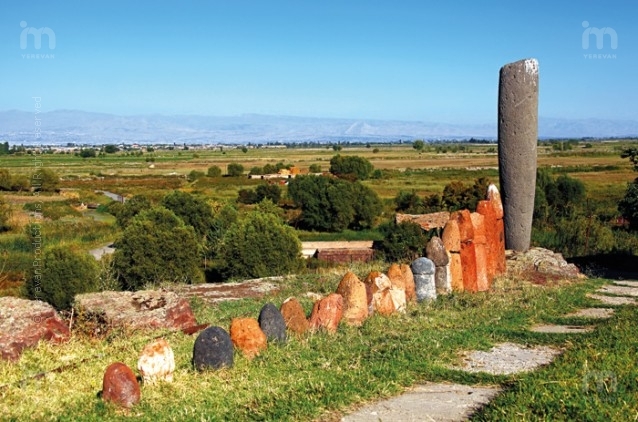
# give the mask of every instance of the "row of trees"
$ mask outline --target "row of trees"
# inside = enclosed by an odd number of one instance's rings
[[[6,169],[0,169],[0,191],[14,191],[18,192],[28,190],[32,188],[37,191],[50,192],[56,191],[59,187],[60,178],[54,171],[47,169],[40,169],[29,176],[18,174],[12,174]]]
[[[485,199],[487,189],[490,183],[489,179],[483,177],[476,179],[472,185],[467,185],[460,181],[454,181],[446,185],[441,194],[434,194],[421,197],[414,191],[400,191],[394,199],[395,209],[398,212],[413,214],[418,214],[436,212],[445,210],[450,212],[465,209],[475,210],[479,200]]]

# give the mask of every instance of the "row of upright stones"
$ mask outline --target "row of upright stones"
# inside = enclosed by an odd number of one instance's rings
[[[453,291],[462,291],[475,292],[488,290],[496,276],[504,274],[506,270],[505,255],[504,213],[500,195],[495,185],[489,185],[486,200],[479,201],[476,212],[465,210],[453,212],[444,226],[441,238],[437,236],[432,237],[426,246],[426,258],[419,258],[413,264],[416,279],[420,281],[424,297],[434,299],[439,294],[448,294]]]
[[[233,347],[240,349],[247,358],[252,359],[267,347],[268,342],[286,342],[286,329],[298,335],[321,329],[335,333],[341,321],[353,326],[359,326],[374,313],[385,315],[405,311],[409,302],[435,299],[437,295],[458,291],[478,292],[488,290],[495,277],[506,272],[505,248],[526,252],[530,245],[532,216],[535,190],[538,92],[538,62],[532,58],[505,65],[500,71],[498,115],[499,159],[499,176],[504,195],[504,203],[495,185],[489,185],[486,200],[480,201],[475,212],[464,210],[452,213],[443,230],[442,237],[433,237],[426,246],[426,257],[416,259],[411,266],[393,264],[386,273],[372,272],[362,281],[350,271],[344,276],[335,292],[315,302],[309,319],[298,299],[288,297],[279,309],[269,303],[263,307],[257,320],[250,318],[236,318],[231,321],[230,334],[220,327],[207,327],[195,340],[192,365],[198,370],[223,368],[233,366]],[[103,381],[103,398],[129,408],[140,400],[140,390],[134,372],[120,361],[107,367]],[[172,349],[163,338],[145,346],[138,362],[138,369],[145,383],[152,384],[160,380],[171,382],[175,365]]]

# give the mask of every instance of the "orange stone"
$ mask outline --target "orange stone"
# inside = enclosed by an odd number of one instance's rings
[[[416,300],[416,288],[413,274],[411,269],[409,265],[405,264],[401,264],[400,267],[404,279],[405,285],[406,302],[411,302]]]
[[[485,217],[486,235],[486,245],[488,260],[488,279],[491,285],[495,276],[504,274],[506,272],[505,243],[503,215],[503,206],[497,189],[494,185],[490,185],[487,195],[488,199],[483,201],[479,201],[476,211]]]
[[[398,289],[405,290],[405,282],[404,277],[399,264],[392,264],[387,271],[387,275],[391,282],[393,287]]]
[[[290,297],[284,301],[280,308],[283,317],[287,328],[294,333],[299,335],[305,333],[309,328],[309,324],[302,306],[296,298]]]
[[[472,224],[471,213],[467,210],[463,210],[452,213],[451,219],[456,220],[458,224],[461,243],[460,253],[463,277],[464,290],[472,292],[478,292],[478,287],[476,260],[476,255],[475,246],[473,241],[474,235],[474,229]]]
[[[484,218],[480,213],[471,213],[471,219],[474,230],[474,237],[473,242],[475,246],[477,281],[477,285],[478,291],[488,291],[490,283],[488,279],[487,266],[486,233]]]
[[[237,348],[241,350],[246,358],[251,359],[258,355],[263,350],[267,349],[267,338],[265,334],[261,329],[257,320],[253,318],[235,318],[231,320],[230,332],[230,336],[233,343]]]
[[[461,246],[461,241],[459,227],[458,223],[453,214],[450,220],[446,224],[442,236],[442,240],[446,250],[449,252],[460,252]]]
[[[368,305],[369,309],[369,315],[372,315],[374,312],[373,297],[374,293],[378,290],[378,288],[375,283],[375,279],[383,273],[376,271],[371,271],[368,275],[364,280],[364,284],[366,288],[366,292]]]
[[[452,290],[458,292],[464,291],[463,276],[463,272],[460,253],[449,253],[450,261],[450,270]]]
[[[336,293],[342,296],[344,303],[343,319],[348,325],[360,326],[368,316],[368,307],[366,287],[353,272],[347,272],[344,276],[336,289]]]
[[[331,333],[335,333],[342,318],[344,305],[343,297],[339,294],[333,293],[326,297],[315,302],[309,321],[310,327],[311,329],[316,330],[322,328]]]

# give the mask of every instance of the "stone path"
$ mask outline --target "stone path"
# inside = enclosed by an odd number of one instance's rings
[[[597,290],[598,293],[608,294],[620,296],[627,296],[638,297],[638,289],[632,287],[617,285],[606,285]]]
[[[545,346],[528,347],[512,343],[502,343],[495,346],[490,351],[474,351],[466,353],[461,367],[454,367],[450,368],[473,373],[484,372],[496,375],[507,375],[522,372],[529,372],[543,365],[551,363],[555,357],[561,353],[561,350]]]
[[[592,326],[575,326],[565,325],[543,324],[537,324],[530,328],[530,331],[540,333],[566,334],[577,333],[585,333],[593,331],[594,327]]]
[[[500,388],[491,386],[472,386],[444,383],[427,383],[412,388],[402,395],[365,406],[342,418],[342,422],[419,421],[465,421],[475,412],[490,401],[500,392]],[[545,346],[527,347],[512,343],[503,343],[495,346],[489,351],[473,351],[465,353],[462,366],[450,368],[470,372],[485,372],[493,374],[511,374],[530,371],[552,362],[562,351],[558,349]],[[600,288],[597,293],[586,296],[609,306],[638,305],[637,300],[633,298],[638,296],[638,281],[617,281],[612,285],[607,285]],[[529,329],[535,332],[577,334],[593,331],[594,326],[579,326],[540,324]],[[610,318],[614,312],[614,308],[585,308],[565,315],[565,317],[600,319]]]
[[[429,383],[424,385],[417,386],[402,395],[371,405],[365,406],[356,412],[342,418],[342,422],[374,422],[385,421],[391,422],[406,421],[456,421],[465,420],[481,407],[486,404],[500,392],[500,388],[494,387],[482,387],[443,383]]]
[[[565,315],[565,317],[576,318],[604,319],[610,318],[614,313],[614,309],[610,308],[585,308],[587,309],[582,309]]]
[[[638,304],[637,300],[632,298],[619,296],[608,296],[604,295],[588,294],[587,297],[593,299],[597,300],[606,305],[610,306],[633,305]]]

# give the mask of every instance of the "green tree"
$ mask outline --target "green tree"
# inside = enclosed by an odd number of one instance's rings
[[[342,156],[338,154],[333,157],[330,161],[330,167],[329,171],[334,175],[341,178],[345,178],[349,180],[365,180],[369,178],[374,168],[370,161],[362,157],[356,156]]]
[[[253,278],[287,274],[298,270],[302,267],[301,252],[301,244],[294,229],[283,224],[278,217],[270,213],[263,213],[251,212],[244,218],[233,224],[227,231],[222,240],[219,250],[219,258],[224,263],[223,272],[226,277],[249,277]]]
[[[352,205],[354,209],[354,215],[353,220],[349,225],[350,228],[359,229],[371,228],[374,224],[375,220],[383,211],[383,206],[377,194],[370,188],[360,183],[356,182],[350,184],[354,201],[353,201]]]
[[[57,190],[59,186],[59,177],[54,171],[47,169],[40,169],[34,173],[31,177],[31,187],[37,191],[52,192]]]
[[[627,189],[623,198],[618,204],[618,208],[623,217],[627,219],[630,223],[630,228],[633,230],[638,230],[638,178],[633,182],[628,184]]]
[[[201,171],[195,170],[193,170],[188,174],[187,179],[189,182],[193,182],[205,176],[205,173]]]
[[[311,164],[309,167],[309,172],[312,173],[321,173],[322,171],[321,166],[322,165],[314,163],[316,164]]]
[[[419,152],[423,150],[425,146],[425,144],[423,140],[416,140],[412,143],[412,147]]]
[[[135,195],[123,204],[113,203],[113,206],[109,205],[109,210],[116,218],[116,222],[119,227],[125,228],[128,224],[135,216],[144,211],[150,209],[152,205],[149,199],[144,195]]]
[[[59,310],[70,309],[74,300],[74,296],[78,294],[97,291],[99,287],[98,278],[98,267],[96,261],[91,255],[84,252],[75,252],[66,245],[59,245],[45,250],[42,255],[42,259],[37,261],[40,265],[34,265],[30,267],[25,283],[26,294],[31,299],[44,300]]]
[[[198,238],[202,240],[209,235],[213,224],[213,216],[212,209],[208,203],[203,199],[186,192],[175,190],[164,197],[162,201],[162,205],[184,221],[188,225],[193,227]]]
[[[95,149],[91,148],[84,148],[80,150],[79,156],[83,158],[92,158],[96,157],[96,153]]]
[[[227,171],[229,176],[234,177],[238,177],[242,175],[243,175],[244,169],[243,165],[242,165],[238,163],[229,163],[228,166]]]
[[[628,184],[624,197],[618,204],[618,208],[623,217],[630,221],[630,229],[634,230],[638,230],[638,177],[634,181]],[[638,147],[633,147],[624,149],[621,154],[621,158],[628,158],[634,167],[634,171],[638,171]]]
[[[220,167],[215,165],[210,167],[207,170],[207,176],[210,177],[219,177],[222,175],[222,171]]]
[[[260,175],[265,174],[262,167],[254,166],[256,167],[252,167],[249,172],[249,175]]]
[[[256,202],[262,202],[265,198],[269,200],[275,204],[277,204],[281,198],[282,191],[280,186],[276,184],[260,184],[255,188],[256,196]]]
[[[218,208],[213,211],[213,219],[211,232],[208,239],[208,243],[205,249],[206,256],[210,258],[217,256],[218,250],[222,239],[228,229],[238,220],[239,216],[238,212],[234,205],[230,203],[227,203]]]
[[[638,147],[631,147],[629,148],[625,148],[621,153],[621,158],[629,158],[630,162],[632,163],[634,167],[634,171],[638,171]]]
[[[118,152],[119,150],[119,149],[116,145],[110,144],[108,144],[104,146],[104,152],[108,154],[112,154]],[[148,147],[147,150],[147,152],[151,152],[153,151],[149,151],[149,148],[153,149],[151,148],[153,147]]]
[[[400,212],[415,214],[419,214],[423,213],[424,208],[422,199],[418,196],[414,190],[412,191],[400,191],[397,195],[394,200],[395,204],[395,211]]]
[[[371,226],[374,220],[382,211],[381,203],[377,195],[370,189],[356,182],[320,176],[308,175],[310,176],[299,176],[289,182],[288,189],[288,195],[301,210],[301,214],[298,219],[299,224],[307,229],[325,231],[341,231],[349,227],[358,228]]]
[[[200,268],[200,246],[197,241],[197,237],[192,226],[188,226],[170,210],[162,207],[156,207],[141,213],[133,218],[124,230],[121,239],[117,241],[113,261],[114,268],[118,273],[124,287],[129,290],[138,290],[148,285],[157,285],[164,282],[198,283],[202,281],[202,274]]]
[[[247,153],[248,152],[248,148],[245,146],[244,145],[241,149],[243,153]]]

